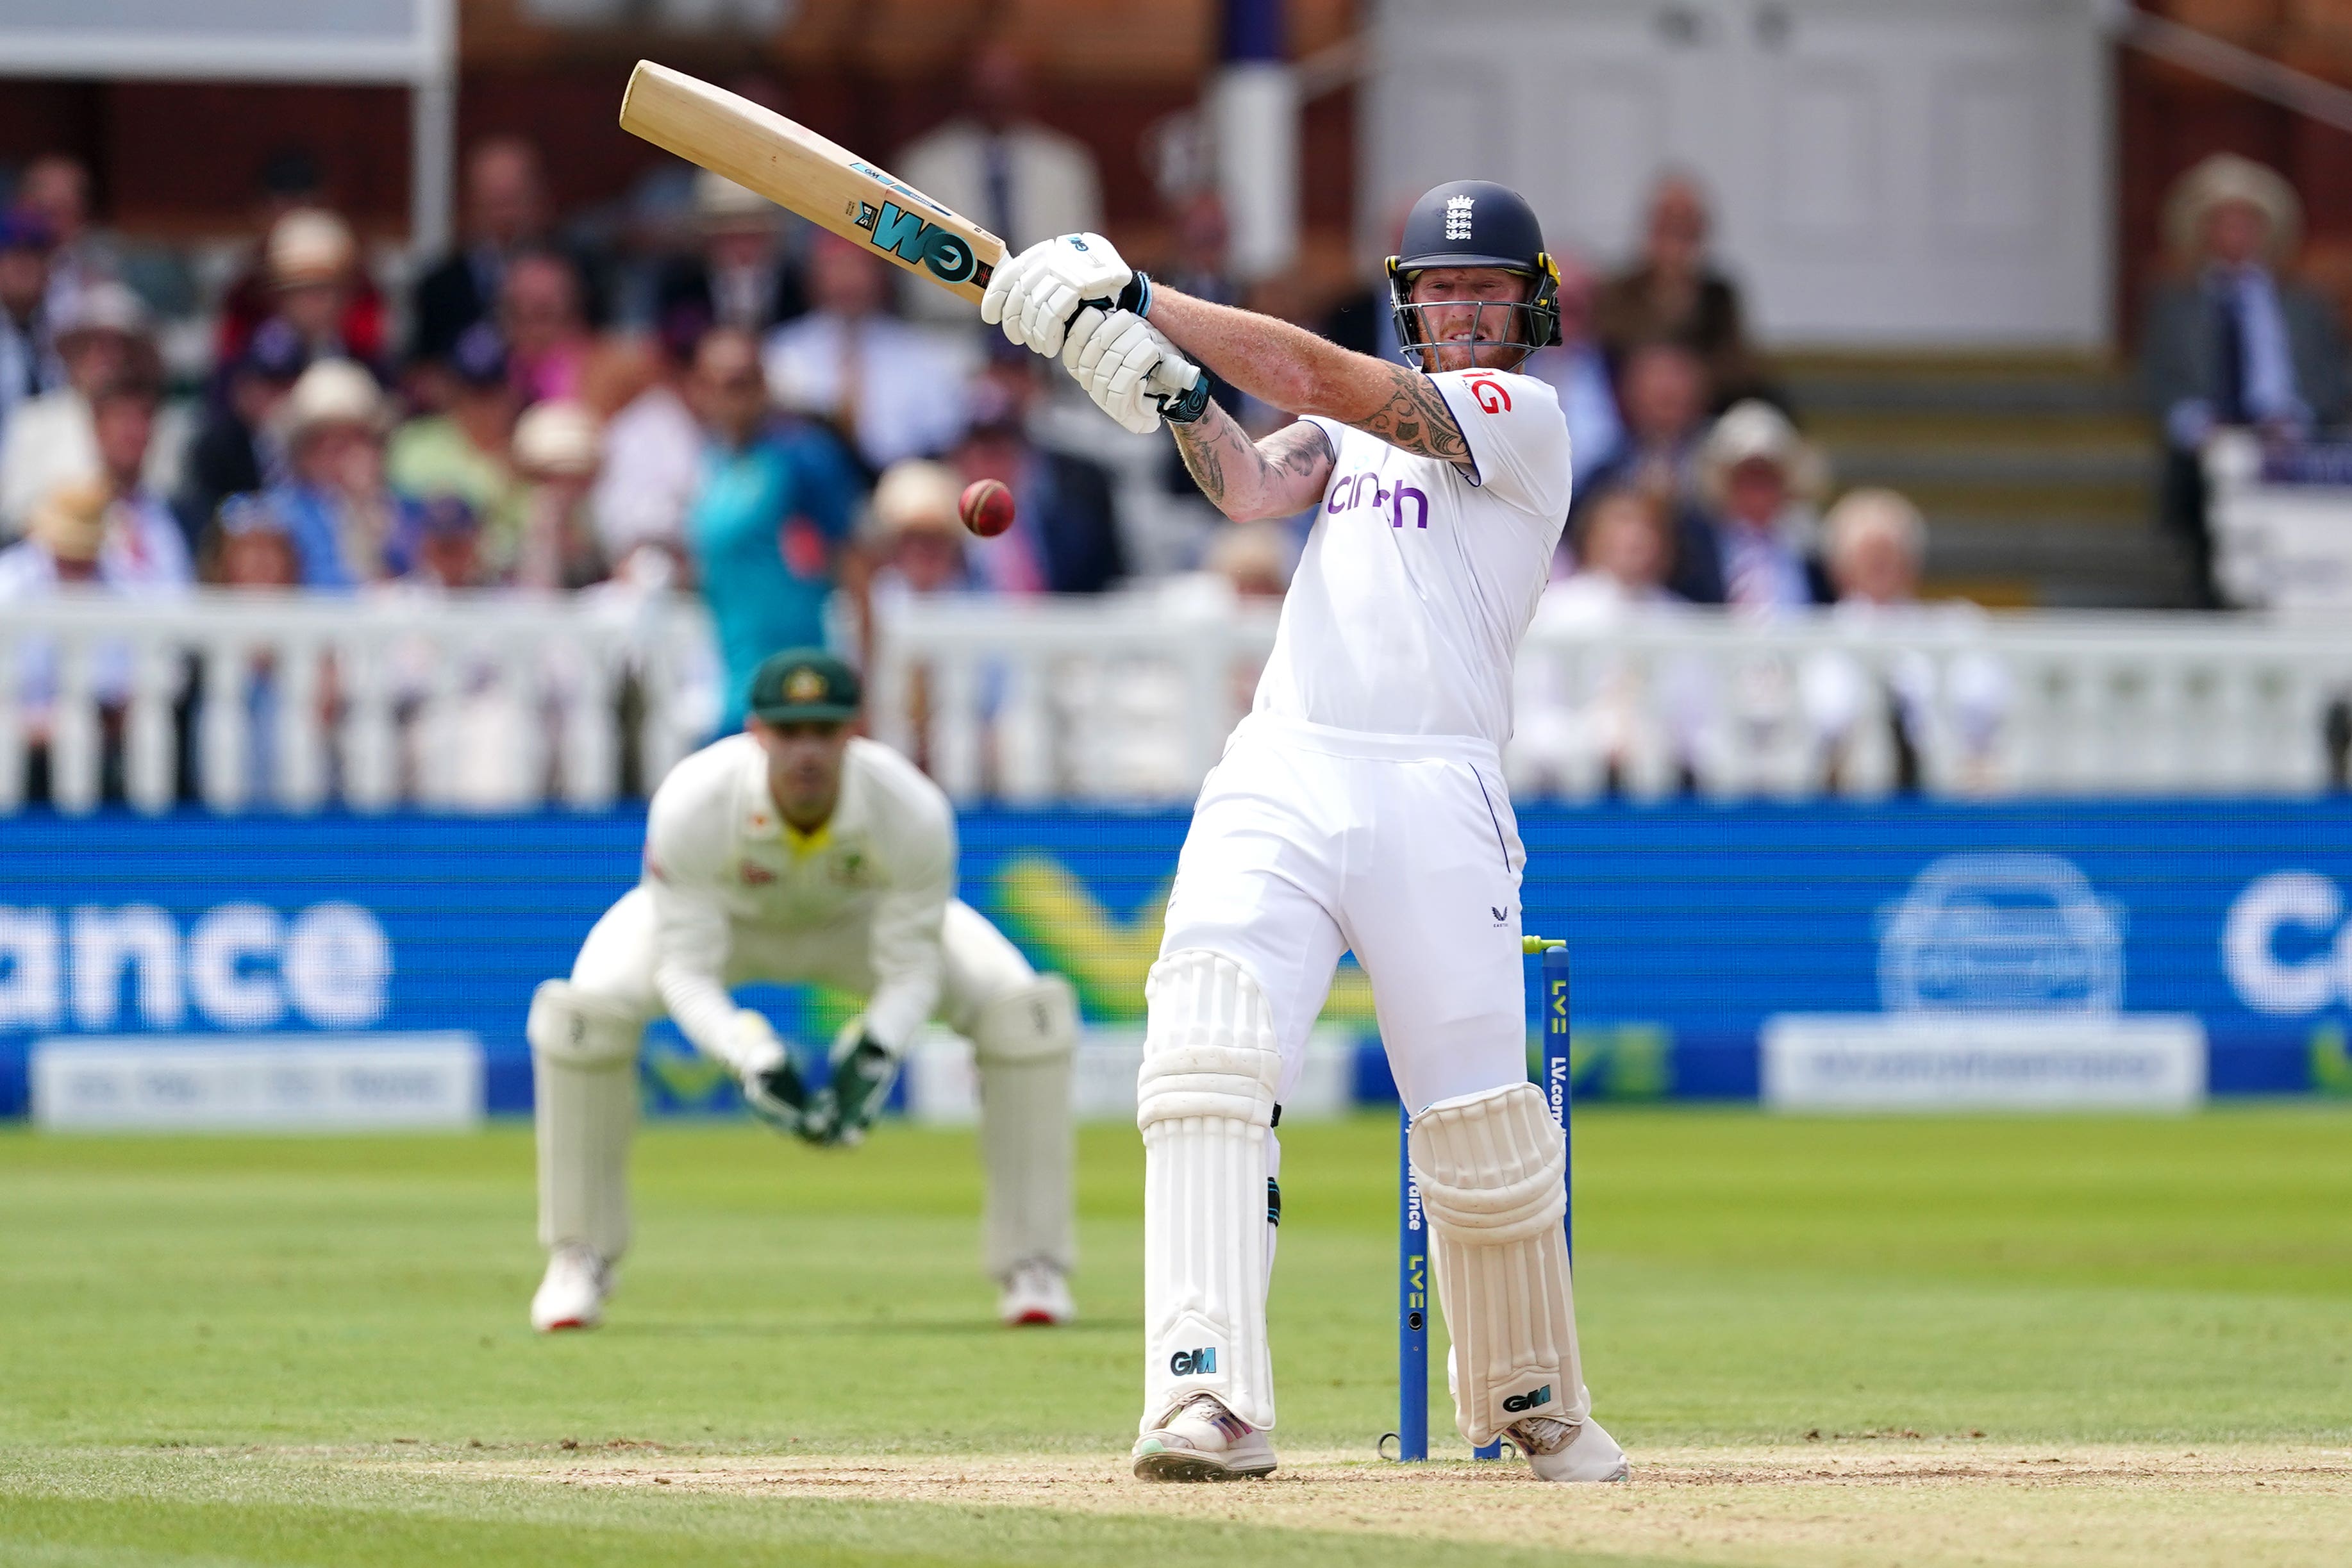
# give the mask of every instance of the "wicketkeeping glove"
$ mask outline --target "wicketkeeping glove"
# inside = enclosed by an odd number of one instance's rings
[[[831,1065],[831,1083],[818,1094],[808,1116],[809,1136],[813,1142],[830,1145],[855,1146],[881,1110],[898,1071],[898,1059],[857,1027],[845,1032],[835,1044]]]
[[[807,1138],[808,1097],[803,1082],[767,1018],[754,1011],[743,1008],[727,1025],[723,1054],[736,1070],[745,1101],[755,1116],[780,1131]]]

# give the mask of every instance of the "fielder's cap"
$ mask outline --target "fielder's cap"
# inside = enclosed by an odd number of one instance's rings
[[[752,677],[748,707],[752,715],[769,723],[845,722],[856,717],[863,699],[858,675],[838,658],[819,648],[803,647],[780,651],[762,661]]]

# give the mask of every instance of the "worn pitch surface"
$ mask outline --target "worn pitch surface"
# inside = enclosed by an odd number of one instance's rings
[[[1385,1118],[1286,1131],[1286,1223],[1275,1306],[1285,1472],[1267,1483],[1144,1489],[1118,1462],[1136,1415],[1139,1160],[1131,1131],[1090,1129],[1084,1142],[1085,1323],[1054,1334],[995,1330],[975,1262],[971,1140],[893,1128],[854,1156],[824,1159],[742,1127],[656,1128],[639,1154],[640,1242],[604,1331],[542,1342],[521,1321],[534,1276],[528,1134],[361,1140],[91,1140],[0,1134],[0,1563],[80,1564],[950,1563],[2340,1563],[2352,1526],[2352,1121],[2325,1108],[2279,1106],[2167,1121],[1795,1121],[1730,1112],[1590,1112],[1580,1120],[1580,1310],[1599,1412],[1634,1453],[1636,1482],[1620,1489],[1535,1489],[1513,1465],[1390,1467],[1369,1458],[1394,1411],[1390,1260],[1394,1133]]]

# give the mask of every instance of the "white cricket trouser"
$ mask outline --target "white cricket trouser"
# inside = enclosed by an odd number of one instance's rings
[[[1323,1005],[1339,957],[1351,950],[1371,981],[1382,1042],[1403,1103],[1417,1110],[1434,1101],[1527,1080],[1519,883],[1525,858],[1494,748],[1475,738],[1381,736],[1338,731],[1255,712],[1244,721],[1204,784],[1181,857],[1160,952],[1202,949],[1228,957],[1253,975],[1269,1001],[1283,1062],[1277,1101],[1297,1085],[1307,1036]]]
[[[1018,949],[975,910],[950,900],[942,924],[943,977],[936,1018],[974,1043],[981,1097],[981,1151],[986,1191],[982,1234],[984,1265],[999,1279],[1023,1263],[1045,1260],[1066,1271],[1075,1265],[1070,1087],[1073,1040],[1065,1000],[1057,1009],[1045,1007],[1039,978]],[[608,1073],[574,1081],[571,1094],[545,1094],[541,1121],[542,1243],[588,1240],[608,1261],[619,1257],[627,1241],[626,1164],[636,1093],[634,1075]],[[659,950],[651,895],[642,886],[623,896],[597,922],[578,952],[571,987],[635,1019],[637,1028],[667,1011],[654,980]],[[874,988],[868,931],[855,924],[814,932],[735,929],[722,978],[730,989],[754,982],[821,984],[864,996]]]

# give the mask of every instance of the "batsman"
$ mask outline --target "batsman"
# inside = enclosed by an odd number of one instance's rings
[[[1387,268],[1402,364],[1350,353],[1284,322],[1153,287],[1097,235],[1066,236],[1030,248],[996,269],[982,309],[1011,339],[1061,360],[1100,407],[1139,434],[1170,421],[1178,450],[1206,497],[1236,522],[1307,513],[1314,521],[1253,706],[1202,786],[1181,857],[1149,999],[1139,1107],[1146,1168],[1144,1410],[1131,1463],[1145,1479],[1219,1479],[1270,1473],[1276,1407],[1265,1309],[1278,1205],[1278,1116],[1342,952],[1352,949],[1372,983],[1383,1046],[1411,1119],[1411,1158],[1430,1224],[1439,1298],[1453,1338],[1457,1425],[1475,1445],[1507,1436],[1545,1481],[1613,1481],[1629,1473],[1624,1453],[1591,1416],[1576,1337],[1563,1217],[1564,1131],[1526,1072],[1518,893],[1525,858],[1501,775],[1515,657],[1548,577],[1571,492],[1568,428],[1551,386],[1518,371],[1527,355],[1559,338],[1558,272],[1528,202],[1497,184],[1457,180],[1421,196]],[[1192,360],[1298,421],[1257,442],[1197,390]]]
[[[985,1265],[1001,1288],[999,1316],[1008,1324],[1061,1324],[1075,1316],[1066,1278],[1073,1265],[1071,1069],[1076,1030],[1073,994],[1061,976],[1036,973],[1012,942],[953,894],[958,865],[954,817],[946,797],[903,756],[851,732],[862,701],[856,672],[823,650],[796,648],[766,658],[752,679],[745,729],[686,758],[661,783],[650,804],[640,882],[596,921],[569,976],[537,987],[526,1024],[535,1073],[540,1239],[551,1257],[530,1312],[539,1331],[596,1326],[631,1235],[626,1169],[638,1110],[637,1059],[646,1024],[666,1013],[698,1050],[727,1065],[753,1112],[780,1131],[822,1146],[855,1144],[880,1109],[916,1033],[934,1017],[973,1043],[981,1088]],[[829,1082],[813,1090],[765,1016],[733,1001],[732,989],[754,982],[819,984],[866,998],[832,1044]]]

